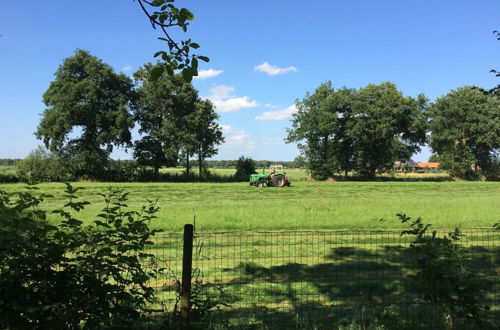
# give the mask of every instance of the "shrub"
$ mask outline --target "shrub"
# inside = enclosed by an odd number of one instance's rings
[[[462,235],[459,228],[441,237],[437,237],[437,232],[433,231],[429,236],[427,232],[431,225],[423,223],[421,218],[413,219],[401,213],[397,215],[402,223],[410,222],[412,229],[403,231],[401,235],[410,235],[414,237],[407,252],[409,266],[415,270],[414,274],[409,276],[409,286],[406,291],[416,294],[416,303],[424,309],[418,323],[423,328],[427,325],[432,326],[440,325],[440,328],[459,329],[487,328],[486,313],[489,308],[481,303],[484,299],[481,286],[475,273],[466,263],[464,248],[458,242]]]
[[[237,160],[236,165],[236,172],[235,176],[243,176],[252,174],[256,173],[255,166],[255,162],[254,160],[250,158],[246,158],[242,156]]]
[[[72,162],[65,160],[41,147],[39,147],[32,151],[27,157],[16,164],[17,168],[17,174],[21,180],[29,183],[49,181],[70,181],[74,179],[72,167]]]
[[[16,170],[15,166],[10,166],[0,165],[0,183],[15,183],[20,181],[20,179],[17,173],[16,174]]]
[[[99,178],[100,180],[118,182],[129,182],[136,181],[137,179],[138,166],[136,161],[132,160],[114,160],[110,159],[102,176]]]
[[[156,233],[147,226],[158,210],[154,201],[139,211],[127,211],[127,194],[110,188],[109,193],[104,196],[105,206],[92,224],[85,226],[76,216],[89,202],[78,200],[76,194],[79,189],[66,184],[65,196],[68,200],[62,209],[51,211],[61,216],[60,224],[52,225],[47,220],[48,212],[38,207],[43,201],[52,196],[44,194],[37,196],[32,192],[25,192],[12,195],[0,190],[0,329],[90,329],[128,326],[131,321],[142,318],[146,304],[154,300],[153,289],[148,286],[149,279],[158,276],[162,270],[156,267],[154,256],[143,251],[145,246],[152,243],[149,239]]]

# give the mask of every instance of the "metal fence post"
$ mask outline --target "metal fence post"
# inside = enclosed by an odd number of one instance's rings
[[[189,328],[190,299],[192,267],[193,234],[193,224],[185,224],[184,228],[183,253],[183,259],[181,293],[180,327],[181,330],[188,330]]]

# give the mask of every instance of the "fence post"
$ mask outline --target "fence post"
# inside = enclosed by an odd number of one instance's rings
[[[193,224],[185,224],[184,228],[183,251],[182,281],[181,288],[181,299],[180,322],[180,330],[188,330],[189,328],[190,299],[192,267],[193,234]]]

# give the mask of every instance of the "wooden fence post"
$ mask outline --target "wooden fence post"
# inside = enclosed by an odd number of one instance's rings
[[[184,227],[183,256],[182,280],[181,289],[181,298],[180,321],[180,330],[189,330],[190,297],[191,287],[192,265],[193,235],[193,224],[186,224]]]

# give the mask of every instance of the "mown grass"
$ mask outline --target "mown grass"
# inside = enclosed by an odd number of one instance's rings
[[[307,229],[373,229],[402,228],[395,218],[395,213],[404,212],[412,216],[419,216],[435,227],[490,227],[500,220],[500,183],[496,182],[295,182],[292,187],[278,188],[253,188],[244,183],[91,183],[74,183],[74,186],[86,188],[81,193],[81,198],[93,203],[82,212],[81,218],[90,222],[103,206],[102,198],[98,193],[105,193],[109,187],[119,188],[129,192],[129,206],[136,210],[148,200],[158,199],[159,211],[158,220],[153,223],[152,227],[169,231],[180,231],[184,223],[192,223],[195,218],[197,228],[202,231],[225,230],[284,230]],[[54,198],[47,200],[42,207],[50,209],[63,206],[63,193],[64,185],[60,183],[44,183],[38,185],[40,192],[52,194]],[[21,184],[2,184],[0,188],[10,192],[23,191],[25,186]],[[51,221],[57,221],[56,217],[52,215]]]
[[[423,218],[425,223],[433,223],[433,228],[470,227],[489,227],[488,232],[463,230],[466,235],[463,241],[470,256],[466,261],[491,289],[485,291],[485,298],[498,320],[498,247],[500,239],[498,232],[491,231],[492,225],[500,220],[500,182],[303,182],[297,181],[289,188],[254,188],[245,183],[74,183],[74,187],[85,187],[80,193],[82,199],[92,202],[78,218],[91,222],[103,206],[102,197],[98,195],[113,186],[129,192],[129,206],[136,210],[149,199],[157,199],[161,209],[153,226],[168,231],[180,231],[183,225],[196,219],[195,268],[200,270],[200,279],[211,288],[222,286],[230,306],[223,308],[222,317],[230,322],[233,329],[275,329],[280,327],[303,329],[329,329],[333,323],[336,328],[347,327],[360,311],[385,304],[399,305],[413,298],[404,291],[405,282],[412,271],[407,268],[404,247],[408,245],[408,238],[398,235],[404,226],[395,218],[395,213],[402,212]],[[182,249],[181,233],[165,233],[155,237],[156,243],[149,250],[155,254],[161,264],[180,277]],[[150,307],[159,311],[164,307],[172,308],[171,300],[175,298],[175,283],[170,272],[153,282],[160,300],[167,305],[156,304]],[[53,194],[54,198],[47,200],[42,207],[48,209],[60,208],[65,201],[63,197],[64,184],[57,183],[38,184],[39,192]],[[24,191],[24,184],[2,184],[0,188],[11,192]],[[226,231],[230,230],[248,230],[253,232],[211,234],[210,231]],[[392,229],[391,231],[377,232],[369,231],[377,229]],[[58,221],[54,215],[50,221]],[[341,230],[333,233],[326,230]],[[218,299],[216,290],[213,299]]]
[[[313,328],[324,329],[341,328],[363,320],[357,313],[364,309],[366,321],[371,322],[374,314],[390,306],[400,308],[401,317],[410,318],[417,307],[408,276],[416,271],[408,262],[410,257],[407,248],[412,238],[408,236],[401,236],[399,231],[309,231],[200,233],[195,237],[194,272],[196,280],[201,280],[211,301],[226,302],[228,306],[222,306],[221,318],[231,324],[219,328],[277,329],[309,329]],[[464,266],[474,269],[474,274],[481,283],[476,294],[482,294],[482,302],[491,308],[488,318],[493,321],[499,315],[497,278],[500,265],[496,259],[500,246],[500,232],[489,229],[464,229],[460,243],[464,248]],[[161,265],[172,271],[168,275],[151,283],[155,288],[167,311],[171,311],[175,301],[175,279],[170,274],[180,277],[182,266],[182,233],[159,234],[150,251],[156,254]],[[312,317],[316,324],[297,324],[297,317]],[[162,305],[156,304],[152,309],[159,309]],[[442,235],[447,231],[441,231],[438,235]]]

